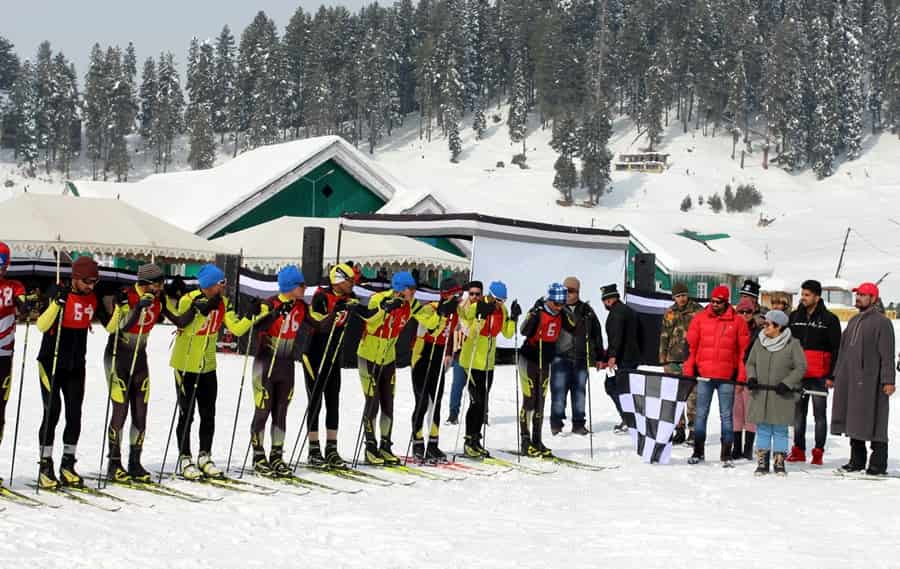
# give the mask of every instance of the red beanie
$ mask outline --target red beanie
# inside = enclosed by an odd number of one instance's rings
[[[99,278],[98,264],[90,257],[83,256],[77,258],[72,265],[72,278],[75,279],[83,280],[91,278]]]
[[[719,285],[713,289],[712,293],[711,298],[716,299],[721,299],[726,301],[726,302],[730,300],[730,288],[724,285]]]

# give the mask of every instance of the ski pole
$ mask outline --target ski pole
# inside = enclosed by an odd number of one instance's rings
[[[52,404],[56,380],[56,375],[59,351],[60,339],[65,312],[65,306],[61,304],[58,314],[58,319],[52,364],[51,375],[51,379],[49,385],[49,391],[47,401],[44,405],[44,414],[48,421],[45,427],[48,427],[43,434],[43,446],[47,446],[51,430],[49,427],[49,414]],[[39,458],[37,480],[35,486],[35,493],[39,495],[40,489],[40,460]],[[39,455],[42,455],[43,448],[39,448]],[[59,404],[62,405],[62,400]]]
[[[522,438],[520,414],[521,414],[520,395],[520,380],[519,357],[519,335],[518,326],[516,326],[515,333],[515,388],[516,398],[515,403],[516,407],[514,417],[516,418],[517,438],[517,444],[520,452],[516,456],[517,462],[521,462],[521,455],[526,451],[522,446]]]
[[[251,326],[244,357],[238,396],[237,400],[232,432],[225,472],[229,472],[233,451],[234,443],[236,435],[239,411],[241,404],[243,387],[244,387],[248,361],[252,343],[255,320]]]
[[[14,473],[18,433],[20,421],[21,411],[22,396],[24,381],[25,365],[27,353],[30,324],[29,318],[30,314],[26,314],[25,332],[23,344],[23,350],[17,406],[17,412],[14,433],[11,462],[10,481],[10,486],[12,486]]]
[[[472,341],[472,351],[467,371],[467,375],[466,388],[463,393],[464,398],[468,393],[469,386],[473,383],[473,377],[472,372],[474,364],[475,354],[477,350],[477,344],[484,321],[479,315],[475,320],[473,333],[471,337]],[[457,429],[456,438],[454,446],[454,454],[458,454],[458,446],[461,429],[461,423],[457,422]],[[472,403],[471,398],[469,398],[469,407]],[[486,374],[485,376],[485,381],[487,381]],[[468,408],[466,414],[468,416]]]
[[[112,383],[117,374],[116,367],[120,328],[120,322],[117,321],[114,336],[113,349],[111,359],[110,369],[107,374],[108,389],[108,393],[105,416],[103,426],[103,431],[100,449],[99,470],[97,480],[97,488],[102,490],[103,480],[103,468],[104,462],[103,458],[106,441],[112,397]],[[117,305],[116,310],[121,309]],[[128,404],[127,398],[124,403]]]
[[[590,338],[590,330],[588,329],[585,336],[586,350],[586,364],[587,382],[588,417],[589,428],[588,429],[590,449],[590,455],[592,461],[594,457],[593,433],[592,410],[591,385],[591,378],[590,374],[591,370],[590,351],[589,336]]]
[[[418,416],[421,411],[422,404],[425,400],[425,395],[426,387],[430,377],[430,371],[437,343],[432,341],[432,344],[426,369],[425,379],[421,391],[416,398],[416,404],[413,411],[412,418],[412,430],[409,439],[407,448],[404,457],[404,465],[407,464],[410,451],[412,447],[416,432],[419,425],[417,425]],[[410,373],[414,373],[414,368]],[[414,390],[415,392],[415,385],[413,385]]]
[[[396,338],[389,338],[382,353],[378,363],[375,368],[376,372],[372,376],[371,380],[372,390],[371,400],[365,404],[358,432],[352,465],[354,468],[358,465],[361,452],[364,428],[370,408],[370,405],[374,407],[378,400],[377,388],[384,366],[384,361],[389,351],[396,343]],[[386,330],[389,336],[392,332],[393,322],[393,314],[389,313],[386,319]],[[372,427],[374,431],[374,425]]]

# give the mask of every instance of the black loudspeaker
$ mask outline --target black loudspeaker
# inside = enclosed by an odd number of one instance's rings
[[[314,227],[310,226],[303,229],[302,248],[302,270],[307,286],[316,286],[321,283],[323,268],[324,242],[325,230],[321,227]]]
[[[232,305],[236,307],[239,289],[239,279],[241,263],[241,255],[225,255],[221,254],[216,256],[215,263],[225,274],[226,284],[225,297],[231,301]]]
[[[651,253],[636,253],[634,261],[635,289],[642,292],[655,292],[656,288],[655,271],[655,254]]]

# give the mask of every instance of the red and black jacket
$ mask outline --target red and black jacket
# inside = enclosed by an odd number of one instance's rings
[[[540,307],[535,307],[527,313],[520,330],[525,339],[519,353],[529,361],[549,366],[556,353],[557,344],[562,330],[572,333],[575,333],[575,325],[563,311],[552,315],[542,302]]]
[[[838,317],[827,309],[821,298],[811,314],[802,306],[792,312],[789,321],[789,325],[793,336],[800,341],[807,359],[807,370],[804,377],[809,379],[828,378],[833,377],[834,366],[837,361],[841,338],[841,326]]]

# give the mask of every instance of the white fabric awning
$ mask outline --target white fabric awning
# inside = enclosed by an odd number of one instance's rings
[[[26,193],[0,204],[0,219],[4,219],[2,227],[2,239],[10,245],[15,254],[41,255],[49,251],[63,251],[127,257],[161,258],[176,261],[212,261],[218,253],[234,253],[221,244],[215,244],[119,200]]]
[[[303,229],[308,226],[323,227],[325,231],[324,264],[329,265],[336,263],[339,220],[334,218],[307,218],[287,216],[218,238],[210,242],[230,250],[242,251],[243,265],[258,271],[267,272],[277,270],[289,264],[298,264],[302,256]],[[344,232],[341,238],[340,260],[350,260],[361,266],[405,266],[456,271],[468,271],[469,261],[465,258],[451,254],[421,241],[400,235],[367,236],[348,232]]]

